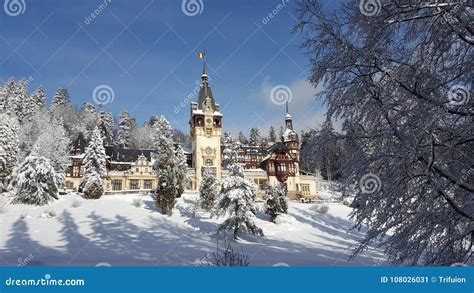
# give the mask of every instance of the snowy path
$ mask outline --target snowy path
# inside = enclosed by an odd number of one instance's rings
[[[155,209],[152,200],[143,196],[144,205],[140,207],[132,206],[132,200],[136,197],[104,197],[99,200],[81,200],[81,208],[72,208],[73,202],[79,198],[71,193],[50,206],[36,207],[20,205],[10,206],[6,212],[0,215],[0,265],[85,265],[90,266],[103,263],[114,265],[195,265],[216,250],[216,242],[219,238],[221,246],[223,237],[215,235],[216,226],[224,219],[210,219],[208,213],[200,212],[193,218],[193,206],[195,195],[187,194],[179,199],[175,213],[172,217],[163,216]],[[233,247],[243,251],[250,256],[250,264],[269,266],[282,263],[290,265],[375,265],[383,259],[379,250],[371,250],[349,262],[350,249],[363,234],[356,231],[347,232],[353,223],[347,219],[350,209],[342,204],[329,204],[329,213],[323,216],[309,209],[311,205],[291,202],[289,212],[290,216],[285,223],[276,224],[269,222],[266,215],[259,213],[257,223],[265,233],[265,238],[247,235],[237,242],[230,243]],[[50,211],[56,213],[54,217],[45,216]]]

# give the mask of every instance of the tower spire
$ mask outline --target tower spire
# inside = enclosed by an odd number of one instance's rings
[[[289,114],[288,105],[288,101],[286,101],[286,114]]]

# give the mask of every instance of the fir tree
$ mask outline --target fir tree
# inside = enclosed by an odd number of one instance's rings
[[[248,145],[249,142],[245,135],[244,135],[242,131],[240,131],[238,135],[238,141],[239,141],[241,145]]]
[[[176,198],[179,194],[180,188],[180,182],[178,182],[179,173],[175,150],[172,140],[172,129],[168,121],[162,116],[154,124],[154,137],[156,154],[154,155],[155,161],[154,167],[157,173],[158,186],[156,190],[152,195],[157,207],[161,209],[162,213],[171,216],[176,202]]]
[[[119,118],[119,128],[116,139],[115,144],[119,146],[124,148],[128,148],[132,146],[133,142],[132,140],[133,134],[136,128],[136,121],[134,117],[132,116],[127,112],[122,112]]]
[[[275,130],[273,126],[271,126],[269,132],[268,140],[273,143],[276,143],[277,140]]]
[[[256,187],[254,183],[244,177],[243,168],[238,164],[234,164],[229,167],[230,176],[218,181],[217,185],[219,190],[218,197],[217,195],[218,201],[215,213],[217,216],[228,215],[227,219],[218,227],[218,231],[231,230],[235,239],[237,239],[240,231],[243,229],[253,234],[264,236],[262,229],[257,226],[254,221],[256,212],[255,204],[256,194]]]
[[[56,174],[48,159],[37,155],[35,147],[31,153],[14,171],[14,178],[12,185],[16,187],[16,191],[12,203],[36,205],[44,205],[58,199],[59,192]]]
[[[5,114],[0,114],[0,178],[4,179],[11,175],[11,173],[17,161],[18,156],[19,152],[19,130],[18,123],[16,119]]]
[[[93,131],[91,139],[86,149],[83,161],[85,162],[85,175],[78,189],[83,193],[85,198],[92,199],[97,199],[101,197],[104,191],[104,185],[105,183],[103,178],[106,176],[106,159],[105,150],[103,146],[103,141],[98,126]]]
[[[241,142],[237,139],[231,136],[227,136],[226,138],[225,136],[223,143],[224,149],[222,153],[222,165],[224,169],[226,169],[230,166],[234,164],[238,163],[238,156],[241,144]]]
[[[114,133],[113,134],[114,126],[114,119],[112,113],[103,111],[100,111],[98,115],[99,117],[99,125],[101,132],[102,137],[104,138],[104,141],[106,145],[110,145],[113,141],[113,137]]]
[[[88,102],[87,102],[83,104],[81,108],[81,111],[84,112],[92,113],[96,113],[96,109],[94,105]]]
[[[288,210],[288,200],[285,188],[280,185],[273,186],[269,184],[266,189],[265,213],[271,216],[271,221],[274,222],[278,215],[287,214]]]
[[[209,210],[213,209],[215,202],[217,194],[216,183],[216,177],[206,168],[204,168],[202,176],[202,179],[199,191],[201,207],[207,210]]]
[[[175,162],[176,170],[177,188],[177,192],[176,196],[179,197],[184,193],[185,186],[186,182],[187,170],[187,158],[181,146],[178,146],[176,150]]]
[[[46,107],[46,94],[43,86],[41,85],[32,93],[31,98],[32,104],[35,113],[40,110],[44,110]]]
[[[257,128],[251,128],[250,132],[249,141],[249,145],[254,146],[258,146],[261,142],[262,139],[260,134],[260,130]]]
[[[51,105],[51,109],[54,110],[63,107],[70,107],[71,105],[69,94],[67,89],[61,88],[59,88],[53,97]]]

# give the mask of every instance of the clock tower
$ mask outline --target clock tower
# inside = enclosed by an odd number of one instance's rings
[[[206,168],[218,178],[221,178],[221,150],[222,120],[223,116],[220,112],[219,105],[215,103],[206,69],[206,63],[204,60],[198,102],[191,102],[190,125],[190,132],[192,143],[192,162],[195,173],[193,183],[195,189],[199,189],[203,171]]]

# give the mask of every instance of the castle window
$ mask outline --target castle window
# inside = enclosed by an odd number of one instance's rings
[[[113,179],[115,180],[112,180],[112,190],[115,191],[122,190],[122,180],[117,179]]]
[[[130,188],[131,190],[135,190],[139,189],[139,185],[138,182],[139,184],[138,180],[134,179],[133,179],[131,180],[130,181]]]
[[[212,134],[212,130],[211,129],[207,129],[206,132],[207,139],[208,138],[210,138]]]
[[[214,165],[212,160],[210,159],[206,159],[205,162],[205,166],[210,167],[212,167]]]
[[[301,184],[301,187],[303,195],[310,195],[310,185],[308,184]]]
[[[153,187],[153,181],[151,180],[144,180],[144,189],[152,189]]]

